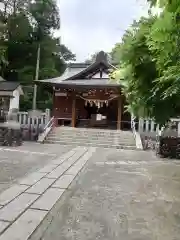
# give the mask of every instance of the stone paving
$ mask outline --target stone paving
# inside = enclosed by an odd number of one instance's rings
[[[96,239],[103,240],[179,240],[180,230],[180,161],[159,159],[155,157],[154,153],[128,150],[97,149],[80,174],[73,182],[54,207],[48,214],[40,225],[28,240],[92,240]],[[61,180],[58,180],[54,186],[61,184]],[[64,188],[68,186],[63,184]]]
[[[55,159],[52,159],[51,162],[44,167],[28,175],[21,179],[15,184],[0,194],[0,240],[24,240],[28,239],[33,232],[38,226],[64,192],[71,183],[81,169],[92,155],[96,148],[77,147],[60,156]]]
[[[26,174],[37,170],[47,164],[53,159],[65,152],[69,151],[72,147],[48,144],[46,145],[42,145],[34,143],[26,143],[21,146],[17,148],[0,147],[0,192],[4,191],[7,188],[12,184],[16,182],[17,179],[22,177]]]

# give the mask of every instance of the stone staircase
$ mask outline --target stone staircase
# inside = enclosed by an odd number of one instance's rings
[[[136,149],[136,145],[134,137],[131,131],[126,131],[109,130],[99,129],[78,128],[64,127],[57,127],[53,129],[53,131],[49,133],[45,140],[45,143],[58,143],[62,145],[83,146],[102,147],[106,148],[127,149]]]

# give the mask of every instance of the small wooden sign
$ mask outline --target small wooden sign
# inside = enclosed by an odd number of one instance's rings
[[[67,95],[67,93],[55,92],[55,96],[61,96],[66,97]]]

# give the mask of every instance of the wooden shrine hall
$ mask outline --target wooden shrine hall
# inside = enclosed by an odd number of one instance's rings
[[[38,80],[37,84],[46,84],[53,87],[53,105],[52,114],[56,120],[56,125],[66,125],[74,127],[81,127],[119,129],[125,129],[130,128],[131,115],[124,110],[125,102],[125,98],[121,93],[121,85],[114,80],[109,78],[109,73],[117,68],[108,61],[108,55],[102,51],[97,54],[96,59],[92,64],[82,63],[71,63],[66,69],[62,76],[56,78],[44,80]]]

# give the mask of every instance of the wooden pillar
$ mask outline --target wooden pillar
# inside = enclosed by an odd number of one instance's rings
[[[118,108],[117,123],[117,129],[120,130],[121,128],[122,113],[122,100],[120,96],[119,95],[117,102],[118,100]]]
[[[53,103],[52,116],[54,116],[54,126],[56,126],[57,128],[58,124],[58,120],[56,114],[56,101],[55,90],[53,90]]]
[[[76,125],[76,94],[73,94],[72,103],[72,127],[75,127]]]
[[[53,116],[55,117],[56,114],[55,109],[56,104],[55,99],[56,95],[55,97],[55,91],[53,89],[53,102],[52,115]]]

